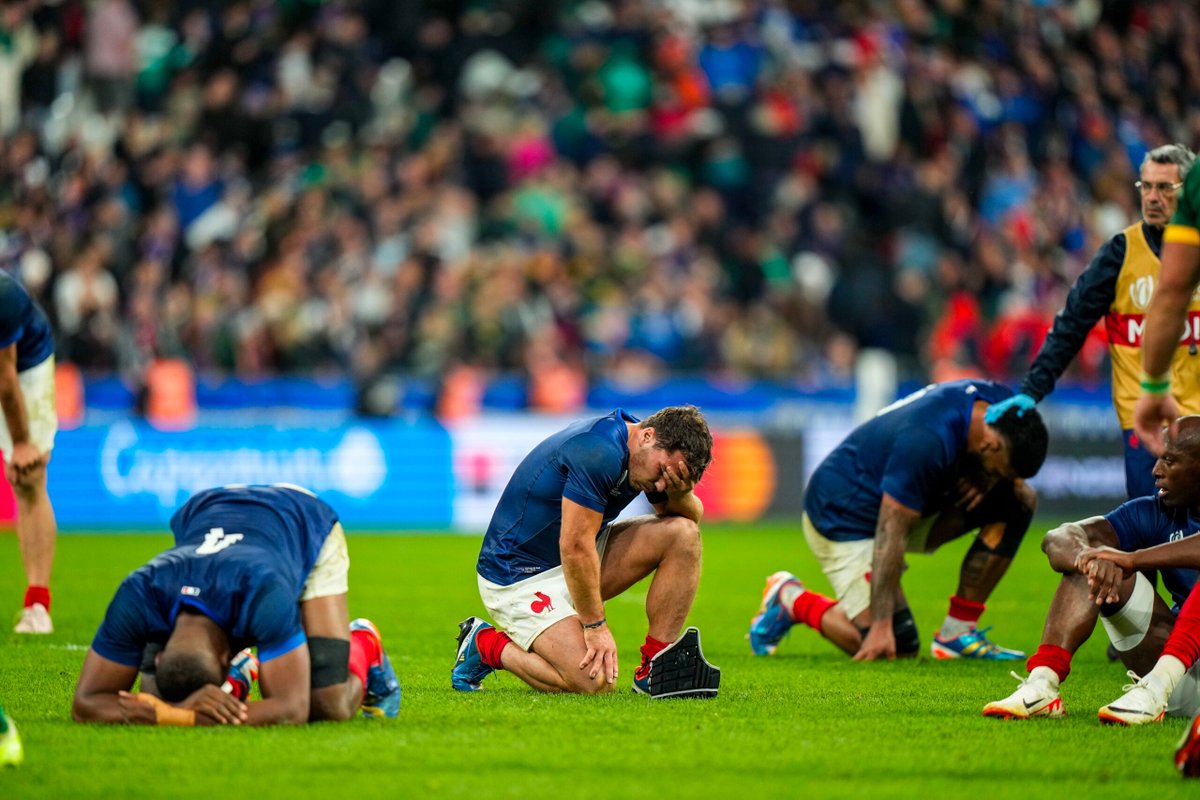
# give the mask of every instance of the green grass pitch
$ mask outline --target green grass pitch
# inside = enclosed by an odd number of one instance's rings
[[[0,798],[129,797],[604,797],[787,797],[818,798],[911,797],[1062,798],[1092,796],[1178,798],[1200,796],[1200,784],[1178,779],[1170,758],[1185,723],[1177,718],[1141,729],[1108,729],[1096,723],[1095,709],[1118,696],[1126,679],[1122,667],[1105,662],[1102,631],[1078,655],[1064,693],[1068,719],[1004,723],[980,717],[982,704],[1012,691],[1011,664],[920,661],[855,665],[807,629],[795,628],[774,658],[753,659],[743,638],[767,573],[786,567],[828,592],[794,525],[711,526],[705,533],[705,568],[691,622],[700,628],[707,657],[724,670],[721,694],[714,700],[647,701],[628,688],[644,631],[644,584],[608,604],[608,615],[621,649],[621,689],[608,697],[538,696],[507,674],[491,676],[483,693],[460,696],[448,686],[457,621],[480,610],[473,573],[478,537],[351,535],[351,613],[378,621],[405,692],[399,719],[268,729],[163,729],[78,725],[69,720],[70,697],[88,643],[121,576],[167,545],[163,535],[65,535],[60,537],[54,579],[54,636],[22,638],[0,630],[0,698],[19,726],[27,754],[22,767],[0,771]],[[1039,551],[1035,529],[983,617],[1000,644],[1030,650],[1036,646],[1055,580]],[[926,646],[955,584],[965,539],[930,557],[911,556],[904,582]],[[16,608],[23,582],[15,536],[1,535],[0,578],[4,604]]]

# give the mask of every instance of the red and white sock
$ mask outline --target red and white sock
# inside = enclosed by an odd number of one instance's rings
[[[475,642],[482,659],[487,666],[495,670],[502,669],[501,656],[504,648],[513,641],[506,633],[490,627],[486,627],[478,631]]]
[[[29,585],[26,591],[24,599],[24,607],[29,608],[36,604],[42,604],[48,612],[51,605],[51,598],[50,591],[48,586],[39,586]]]
[[[835,605],[837,601],[833,599],[807,589],[798,582],[789,582],[780,589],[780,603],[784,606],[793,622],[802,623],[819,632],[821,631],[820,622],[826,611]]]
[[[949,610],[936,637],[943,640],[950,640],[975,630],[978,621],[985,609],[985,603],[973,601],[955,595],[950,597]]]
[[[1046,644],[1040,644],[1036,652],[1027,659],[1026,666],[1030,678],[1039,678],[1048,679],[1053,675],[1055,686],[1065,680],[1070,673],[1072,656],[1071,652],[1062,647]],[[1035,670],[1040,669],[1047,670],[1049,674],[1045,672],[1035,674]]]

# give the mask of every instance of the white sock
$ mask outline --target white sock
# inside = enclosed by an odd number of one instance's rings
[[[792,609],[797,598],[806,591],[803,585],[796,581],[790,581],[781,588],[779,594],[779,599],[789,617],[792,618]]]
[[[974,622],[970,621],[961,620],[951,616],[947,615],[944,620],[937,634],[938,638],[946,641],[971,632],[977,627]]]
[[[1184,664],[1176,657],[1169,655],[1163,655],[1158,661],[1155,666],[1146,677],[1154,680],[1162,690],[1164,699],[1168,698],[1182,679],[1187,670]]]
[[[1060,682],[1057,673],[1048,667],[1044,666],[1037,666],[1029,674],[1028,680],[1043,682],[1047,684],[1057,692]]]

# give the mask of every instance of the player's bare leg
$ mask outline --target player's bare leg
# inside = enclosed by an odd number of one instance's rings
[[[46,466],[51,455],[47,453],[40,467],[19,479],[12,486],[17,505],[17,517],[16,526],[23,565],[29,587],[38,587],[48,595],[48,590],[54,557],[56,538],[56,522],[52,505],[47,490],[47,477]],[[37,618],[22,619],[17,628],[18,632],[48,633],[53,630],[49,615],[49,599],[47,595]],[[25,617],[30,617],[30,611],[25,611]]]

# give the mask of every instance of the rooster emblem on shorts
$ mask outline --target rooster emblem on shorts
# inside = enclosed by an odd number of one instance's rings
[[[548,611],[554,610],[551,598],[547,595],[541,592],[535,592],[536,600],[531,603],[531,610],[535,613],[539,614]]]

